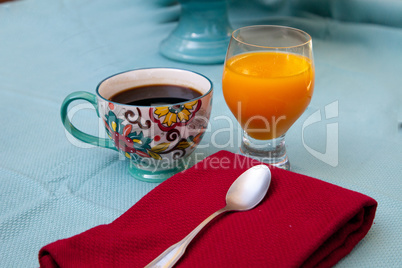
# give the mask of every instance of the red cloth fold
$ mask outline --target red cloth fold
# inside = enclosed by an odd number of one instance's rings
[[[377,205],[376,201],[368,196],[299,174],[271,167],[272,177],[271,185],[265,198],[260,205],[249,211],[227,213],[220,216],[206,227],[190,244],[181,260],[177,263],[178,267],[330,267],[350,252],[355,245],[367,234],[373,222]],[[177,174],[158,186],[112,223],[98,226],[70,238],[57,241],[43,247],[38,254],[41,267],[143,267],[155,258],[169,246],[179,241],[208,216],[225,205],[226,192],[234,180],[249,167],[259,164],[257,161],[225,151],[221,151],[198,163],[187,171]]]

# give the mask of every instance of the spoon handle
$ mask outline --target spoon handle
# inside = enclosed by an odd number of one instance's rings
[[[155,267],[172,267],[181,257],[184,253],[187,247],[194,237],[198,234],[200,230],[204,227],[213,219],[217,216],[224,212],[229,211],[226,207],[217,211],[212,214],[202,222],[191,232],[187,236],[177,243],[171,246],[145,267],[148,268]]]

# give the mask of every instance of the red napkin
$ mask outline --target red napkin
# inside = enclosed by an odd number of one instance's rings
[[[225,213],[206,226],[190,245],[176,267],[330,267],[350,252],[355,245],[366,235],[372,225],[377,205],[376,201],[369,197],[313,178],[276,168],[271,167],[272,177],[271,185],[265,198],[260,205],[249,211]],[[234,180],[248,168],[261,163],[251,159],[225,151],[221,151],[205,159],[186,171],[172,177],[158,186],[112,223],[98,226],[72,237],[54,242],[42,248],[39,253],[40,267],[143,267],[150,262],[171,245],[179,241],[208,216],[225,205],[226,192]]]

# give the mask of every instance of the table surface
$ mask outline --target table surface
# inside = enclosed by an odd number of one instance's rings
[[[215,86],[211,123],[200,147],[193,156],[196,162],[221,149],[237,152],[239,144],[239,126],[224,103],[221,87],[222,64],[210,65],[193,65],[168,60],[158,53],[158,45],[176,26],[181,7],[170,0],[143,1],[139,0],[21,0],[0,4],[0,168],[0,267],[38,267],[37,253],[41,247],[55,240],[72,236],[100,224],[110,223],[157,185],[138,181],[127,174],[127,162],[120,159],[115,151],[89,146],[77,141],[65,132],[59,116],[60,105],[66,95],[79,90],[94,92],[98,82],[109,75],[126,70],[147,67],[173,67],[193,70],[208,76]],[[316,69],[315,91],[311,104],[303,115],[287,133],[287,148],[293,171],[304,174],[369,195],[377,200],[379,204],[374,224],[368,234],[351,253],[338,263],[337,267],[400,267],[402,263],[401,247],[402,235],[401,221],[402,137],[402,2],[398,0],[300,1],[238,1],[230,0],[229,15],[233,28],[256,24],[276,24],[294,26],[312,34]],[[71,112],[75,124],[81,129],[94,134],[99,133],[100,125],[94,111],[87,103],[76,103]]]

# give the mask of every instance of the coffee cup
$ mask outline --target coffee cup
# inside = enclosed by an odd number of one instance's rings
[[[213,84],[208,78],[193,71],[169,68],[148,68],[133,70],[116,74],[109,77],[100,82],[96,88],[96,94],[83,91],[73,92],[66,97],[61,106],[61,118],[66,130],[76,138],[86,143],[118,151],[122,157],[128,159],[128,172],[136,179],[149,182],[161,182],[186,168],[186,158],[195,150],[207,128],[211,111],[213,90]],[[97,137],[86,133],[76,128],[71,122],[67,114],[70,103],[76,100],[84,100],[89,102],[94,106],[98,116],[104,125],[108,138]]]

